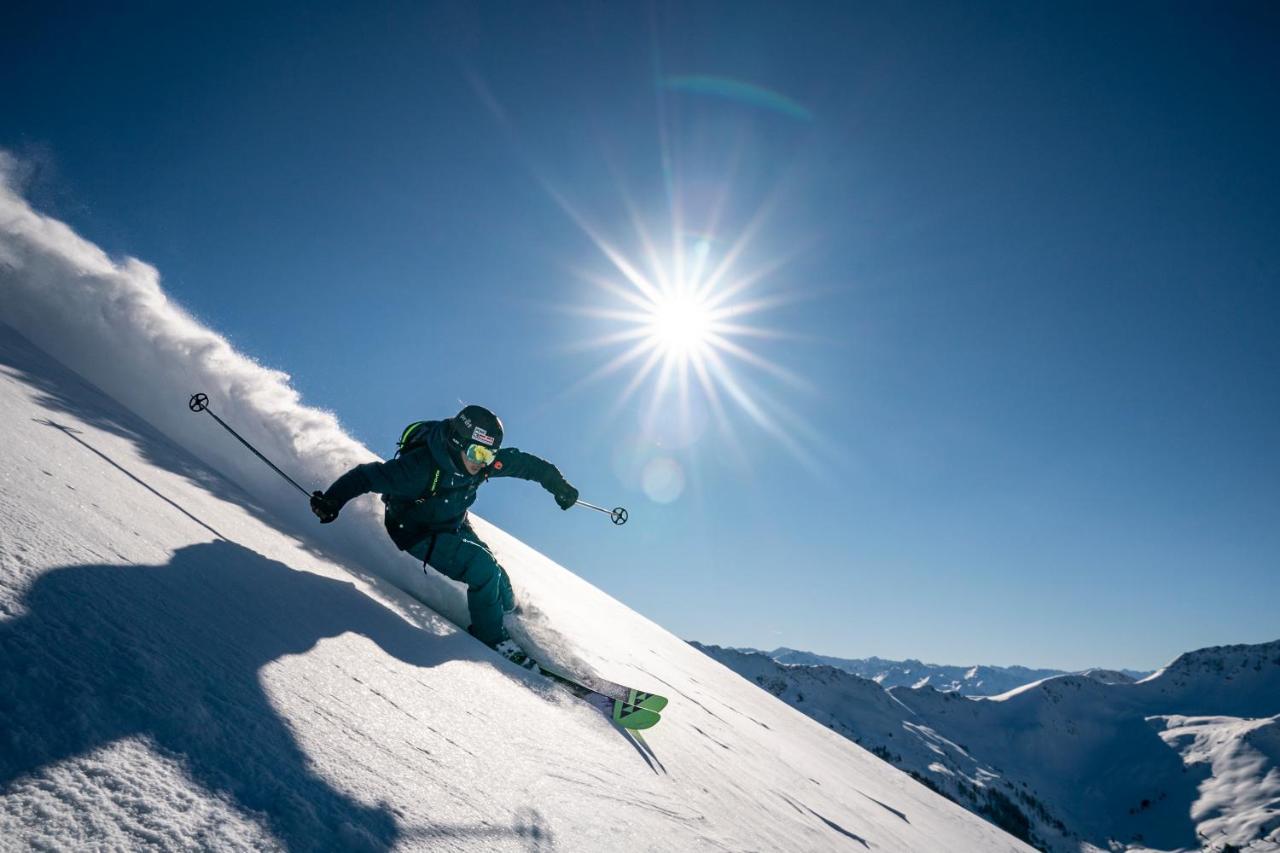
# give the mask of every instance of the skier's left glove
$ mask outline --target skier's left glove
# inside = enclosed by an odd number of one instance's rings
[[[549,489],[553,495],[558,506],[563,510],[568,510],[577,503],[579,495],[579,491],[565,480],[562,479]]]
[[[321,491],[314,491],[311,496],[310,507],[322,524],[332,523],[338,516],[342,505],[336,500],[327,497]]]

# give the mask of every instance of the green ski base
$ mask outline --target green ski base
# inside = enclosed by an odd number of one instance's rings
[[[607,715],[616,725],[631,730],[644,730],[654,726],[661,720],[658,710],[616,698],[603,691],[591,687],[570,676],[558,672],[541,663],[535,662],[537,672],[550,679],[577,697],[596,707]],[[665,698],[630,690],[629,694],[642,701],[656,699],[661,700],[658,709],[668,704]]]
[[[662,711],[668,704],[667,698],[661,695],[648,693],[628,688],[628,694],[627,704],[631,704],[643,709],[658,712]],[[613,694],[607,691],[603,691],[608,695]]]
[[[618,700],[612,700],[613,706],[612,718],[615,723],[623,728],[630,730],[644,730],[652,727],[660,721],[660,716],[657,712],[644,708],[626,704]]]
[[[593,677],[581,679],[555,671],[543,664],[538,663],[539,668],[545,673],[563,680],[575,683],[592,691],[633,706],[660,713],[668,705],[668,699],[661,695],[645,692],[603,679]]]

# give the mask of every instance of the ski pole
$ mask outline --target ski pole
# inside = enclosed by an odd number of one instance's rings
[[[306,496],[310,498],[311,494],[292,479],[241,436],[208,407],[208,395],[201,393],[197,393],[192,395],[189,401],[189,409],[193,412],[207,412],[219,424],[277,473]]]
[[[610,516],[615,525],[622,525],[626,523],[628,519],[628,513],[626,509],[622,507],[616,507],[611,510],[580,500],[576,504],[605,514]]]

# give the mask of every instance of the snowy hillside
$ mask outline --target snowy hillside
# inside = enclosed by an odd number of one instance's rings
[[[1055,835],[1062,835],[1054,824],[1055,818],[1024,788],[1004,777],[979,750],[971,753],[930,727],[929,721],[873,681],[827,665],[785,665],[762,653],[693,644],[694,646],[812,718],[872,752],[1021,839],[1044,849]],[[954,701],[965,701],[957,692],[936,693]]]
[[[1049,678],[996,697],[976,700],[929,687],[880,689],[872,682],[831,667],[782,666],[764,655],[707,647],[703,650],[773,694],[1023,838],[1045,849],[1076,852],[1083,844],[1137,849],[1280,850],[1280,643],[1213,648],[1185,654],[1160,671],[1136,684],[1124,674],[1101,671]]]
[[[660,725],[639,739],[622,732],[592,709],[503,662],[457,627],[466,612],[460,588],[435,578],[387,544],[372,500],[353,505],[332,527],[317,526],[299,496],[205,417],[186,411],[187,394],[204,390],[217,411],[303,483],[321,483],[370,453],[342,433],[333,417],[301,406],[286,377],[251,362],[165,299],[155,270],[134,260],[116,262],[59,223],[37,215],[0,180],[0,695],[0,849],[753,850],[1012,851],[1028,848],[777,700],[492,526],[478,525],[508,568],[527,613],[519,629],[534,648],[557,661],[659,690],[672,698]]]

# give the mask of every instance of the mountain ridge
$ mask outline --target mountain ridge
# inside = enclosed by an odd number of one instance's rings
[[[1068,674],[1068,671],[1049,668],[1032,668],[1020,665],[1004,666],[982,664],[972,665],[955,665],[927,663],[917,659],[893,660],[873,656],[866,658],[841,658],[779,646],[770,652],[747,647],[740,650],[763,654],[781,663],[805,665],[826,665],[875,681],[885,687],[930,685],[941,690],[954,690],[966,695],[997,695],[1031,682],[1054,676]],[[1148,671],[1101,669],[1091,670],[1098,673],[1111,673],[1137,681],[1149,675]]]
[[[1280,850],[1280,744],[1280,641],[1261,644],[1211,647],[1186,653],[1142,681],[1116,680],[1107,671],[1050,676],[992,697],[968,697],[928,685],[882,688],[875,682],[834,667],[782,664],[761,653],[693,644],[755,683],[1039,849],[1075,853],[1081,846],[1179,850],[1193,845],[1208,850]],[[874,691],[881,690],[893,701],[879,700]]]

